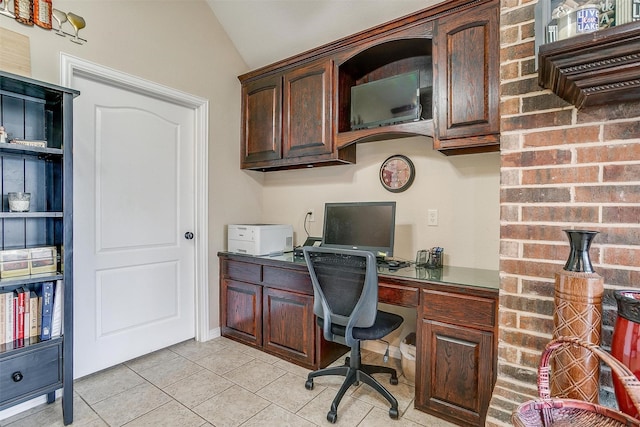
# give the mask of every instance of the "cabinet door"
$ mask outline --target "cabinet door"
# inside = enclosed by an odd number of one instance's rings
[[[262,286],[231,280],[223,280],[221,292],[222,300],[221,305],[222,335],[233,337],[246,343],[251,345],[260,347],[262,344]]]
[[[451,420],[461,421],[466,425],[483,426],[492,390],[493,333],[424,319],[418,325],[419,362],[417,366],[416,393],[416,407],[431,413],[437,414]]]
[[[280,73],[274,76],[268,76],[248,83],[242,87],[242,121],[243,125],[242,134],[242,167],[248,167],[252,163],[276,160],[282,158],[282,77]]]
[[[279,355],[287,359],[301,362],[310,367],[314,364],[315,333],[313,306],[313,296],[306,295],[270,288],[264,288],[264,300],[263,304],[264,320],[264,349],[271,353]]]
[[[333,145],[332,140],[331,100],[332,90],[332,60],[324,60],[318,63],[298,68],[285,74],[284,79],[284,94],[283,117],[284,124],[283,157],[288,158],[325,154],[331,154]]]
[[[499,11],[497,2],[490,2],[459,13],[444,16],[438,21],[434,38],[434,100],[436,135],[434,147],[440,150],[468,148],[476,147],[474,151],[489,151],[498,149],[499,116]],[[478,147],[492,147],[484,150]]]

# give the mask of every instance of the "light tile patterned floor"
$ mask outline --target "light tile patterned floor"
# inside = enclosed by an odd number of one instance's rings
[[[321,377],[314,380],[314,390],[306,390],[304,384],[308,370],[255,349],[224,338],[217,338],[204,343],[187,341],[83,378],[76,381],[74,388],[74,426],[93,427],[116,426],[139,427],[147,426],[186,427],[276,426],[280,427],[331,426],[326,417],[331,402],[342,381],[341,377]],[[339,405],[337,426],[380,427],[384,426],[405,427],[412,426],[449,427],[454,425],[413,409],[414,386],[401,376],[398,386],[390,386],[386,377],[384,383],[399,401],[400,420],[394,421],[389,418],[387,402],[367,385],[352,387]],[[51,405],[43,405],[1,421],[0,427],[63,427],[60,400]],[[382,364],[381,355],[364,351],[363,361],[373,364]],[[401,371],[399,359],[391,359],[389,363]],[[336,364],[344,363],[342,357]]]

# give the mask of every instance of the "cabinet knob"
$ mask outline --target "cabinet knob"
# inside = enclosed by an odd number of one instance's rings
[[[191,232],[186,232],[184,236],[186,238],[184,239],[190,240],[194,238],[194,234]]]
[[[21,372],[17,371],[12,374],[12,378],[14,382],[19,382],[23,379],[23,375]]]

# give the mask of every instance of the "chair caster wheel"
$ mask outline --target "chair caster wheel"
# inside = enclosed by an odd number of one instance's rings
[[[314,386],[313,378],[305,382],[305,388],[308,390],[313,390]]]
[[[391,377],[390,380],[390,384],[393,385],[397,385],[399,382],[397,377]]]
[[[337,413],[332,411],[331,411],[327,413],[327,419],[330,423],[335,424],[337,420]]]
[[[395,420],[399,418],[399,412],[397,408],[390,408],[389,413],[390,418]]]

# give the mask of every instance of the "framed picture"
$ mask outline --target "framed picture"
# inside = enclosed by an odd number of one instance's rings
[[[36,25],[46,29],[52,29],[52,0],[33,0],[33,21]]]
[[[32,26],[34,24],[33,19],[33,5],[32,0],[14,0],[14,12],[16,21],[17,21],[23,24]]]

